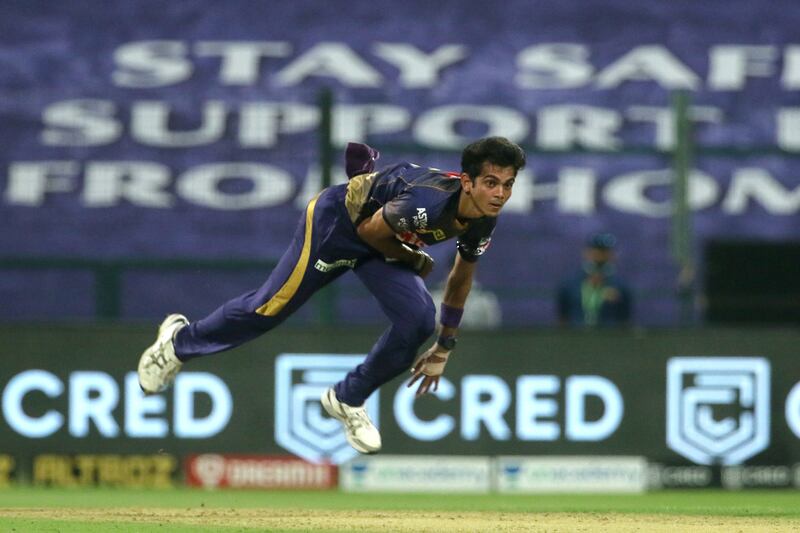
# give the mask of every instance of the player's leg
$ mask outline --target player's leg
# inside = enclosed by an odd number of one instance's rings
[[[346,377],[323,394],[320,402],[329,414],[344,424],[346,437],[352,446],[361,453],[374,453],[381,448],[380,434],[369,419],[363,404],[374,390],[410,368],[420,346],[433,332],[435,325],[435,312],[432,300],[421,278],[405,266],[389,263],[377,258],[366,261],[354,271],[376,298],[392,323],[372,348],[363,363],[348,373]]]
[[[230,300],[203,319],[190,323],[181,315],[170,315],[160,328],[157,341],[142,354],[139,366],[140,385],[148,393],[161,391],[170,384],[183,362],[193,358],[230,349],[261,335],[281,323],[304,303],[316,291],[343,273],[346,269],[321,270],[315,267],[317,259],[335,254],[338,243],[334,226],[338,223],[335,196],[327,191],[309,204],[290,245],[267,280],[261,287]]]
[[[319,235],[321,222],[316,214],[317,206],[312,202],[298,228],[290,245],[263,285],[228,301],[204,318],[191,323],[176,333],[174,343],[177,357],[182,361],[216,353],[236,347],[265,333],[281,323],[302,305],[315,292],[337,276],[340,272],[322,272],[313,268],[322,240]]]
[[[431,297],[422,279],[404,264],[388,263],[380,259],[373,259],[358,267],[354,272],[377,299],[382,309],[391,322],[391,326],[385,331],[372,348],[363,363],[347,375],[345,379],[337,384],[336,391],[339,399],[351,405],[360,405],[379,387],[409,369],[417,354],[419,348],[435,330],[435,308]]]

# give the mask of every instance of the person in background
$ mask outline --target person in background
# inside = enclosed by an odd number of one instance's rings
[[[559,286],[557,296],[557,311],[560,324],[566,326],[583,326],[588,327],[621,326],[630,325],[632,310],[632,298],[629,288],[616,274],[614,265],[616,240],[615,236],[609,233],[599,233],[589,238],[584,249],[582,268],[575,274],[563,280]]]
[[[473,279],[469,297],[464,307],[464,311],[460,324],[460,329],[469,329],[478,330],[497,329],[502,326],[502,311],[499,298],[494,292],[480,284],[477,279]],[[447,283],[443,282],[430,292],[436,309],[440,309],[443,302]],[[454,255],[446,264],[453,264],[455,260]]]

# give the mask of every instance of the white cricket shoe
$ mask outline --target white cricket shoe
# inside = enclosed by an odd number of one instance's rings
[[[138,376],[141,389],[147,394],[156,394],[168,388],[174,380],[183,363],[176,357],[174,348],[173,339],[176,332],[189,323],[188,319],[180,314],[170,314],[160,325],[156,341],[142,353],[138,366]]]
[[[344,423],[345,436],[352,447],[362,454],[370,454],[378,452],[381,447],[381,438],[378,430],[369,419],[364,406],[356,407],[345,404],[337,399],[335,391],[332,387],[324,392],[321,397],[321,404],[330,416]]]

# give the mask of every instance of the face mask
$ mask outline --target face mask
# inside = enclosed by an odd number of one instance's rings
[[[614,265],[610,263],[606,262],[584,261],[583,266],[584,271],[589,275],[598,274],[605,276],[609,276],[613,274],[615,270]]]

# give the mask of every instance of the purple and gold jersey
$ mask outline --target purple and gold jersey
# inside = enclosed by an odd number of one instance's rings
[[[456,218],[461,187],[458,175],[408,163],[401,163],[372,173],[355,176],[348,183],[345,204],[352,221],[357,225],[371,216],[382,207],[384,220],[395,232],[399,240],[414,247],[420,247],[433,244],[457,237],[457,249],[463,259],[473,262],[488,248],[496,222],[494,217],[483,217],[462,222]]]

